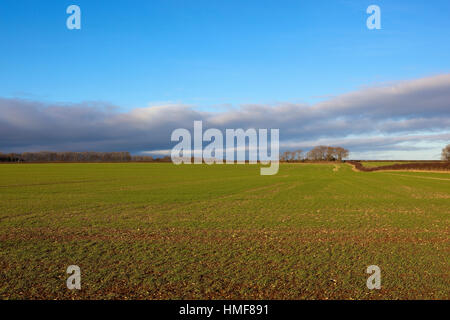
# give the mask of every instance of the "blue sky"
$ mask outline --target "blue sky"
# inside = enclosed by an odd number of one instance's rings
[[[391,1],[260,1],[231,1],[227,0],[189,1],[100,1],[31,1],[3,0],[0,4],[0,39],[3,48],[0,52],[0,95],[7,97],[34,97],[50,101],[76,102],[87,101],[105,101],[127,109],[165,102],[180,102],[213,109],[225,104],[289,102],[313,102],[329,95],[336,95],[376,83],[417,78],[450,71],[450,36],[449,1]],[[78,4],[82,11],[82,30],[67,30],[65,23],[68,16],[65,11],[69,4]],[[369,4],[379,4],[382,14],[382,30],[367,30],[365,22],[368,16],[365,11]]]
[[[300,108],[317,105],[362,90],[448,74],[450,70],[450,1],[378,0],[245,1],[215,0],[165,1],[107,1],[97,0],[47,1],[1,0],[0,6],[0,95],[4,108],[9,108],[18,101],[26,103],[33,101],[36,105],[116,106],[115,112],[126,114],[151,106],[185,106],[200,112],[239,112],[242,107],[251,104],[261,106],[295,104]],[[420,140],[417,145],[394,151],[387,149],[380,153],[365,153],[369,157],[429,158],[430,151],[416,151],[430,144]],[[409,131],[386,132],[378,128],[373,131],[342,135],[337,138],[352,136],[366,137],[420,134],[448,134],[442,123],[437,131],[422,127]],[[66,8],[72,4],[79,5],[82,13],[82,30],[66,29]],[[381,30],[369,30],[366,26],[366,7],[376,3],[381,9]],[[162,142],[156,145],[137,146],[132,151],[137,152],[164,147]],[[289,141],[324,139],[323,135],[303,137],[288,136]],[[412,112],[394,120],[402,121],[425,117]],[[59,147],[43,141],[29,146],[52,149]],[[9,150],[22,150],[28,144],[14,147],[12,141],[0,147]],[[436,158],[445,136],[434,148],[432,158]],[[447,100],[442,100],[435,108],[440,111]],[[161,111],[169,118],[173,109]],[[448,119],[448,113],[441,113],[440,118]],[[412,147],[408,154],[400,153]],[[328,138],[336,138],[331,131]]]

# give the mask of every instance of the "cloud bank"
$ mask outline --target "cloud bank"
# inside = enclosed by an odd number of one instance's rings
[[[106,104],[94,103],[68,104],[54,104],[22,99],[0,98],[0,152],[47,151],[127,151],[134,153],[152,152],[161,154],[172,148],[175,143],[170,141],[171,132],[177,128],[192,129],[194,120],[202,120],[205,128],[216,128],[224,130],[228,128],[279,128],[281,148],[301,148],[306,149],[319,144],[340,145],[350,149],[353,158],[401,158],[438,159],[440,147],[450,142],[450,74],[442,75],[363,89],[331,98],[313,105],[304,104],[282,103],[274,105],[243,105],[239,108],[220,112],[199,111],[194,106],[178,105],[167,105],[138,108],[124,113]]]

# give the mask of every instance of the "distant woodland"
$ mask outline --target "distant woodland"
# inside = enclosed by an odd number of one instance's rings
[[[157,158],[151,156],[141,155],[132,155],[128,152],[61,152],[42,151],[38,152],[11,153],[7,154],[0,153],[0,162],[170,162],[171,158],[168,156]],[[307,160],[316,161],[341,161],[349,156],[349,151],[340,147],[318,146],[305,153],[301,150],[283,152],[280,157],[280,161],[287,162],[303,161]]]
[[[341,161],[349,156],[349,150],[339,147],[326,146],[320,145],[322,146],[317,146],[305,153],[301,150],[290,151],[286,151],[280,156],[280,160],[284,162],[290,162],[310,160],[311,161]]]
[[[151,156],[143,155],[132,155],[127,151],[119,152],[61,152],[42,151],[38,152],[11,153],[5,154],[0,152],[0,162],[171,162],[170,156],[155,158]],[[349,155],[349,150],[341,147],[323,146],[317,146],[306,152],[301,151],[303,150],[285,151],[280,156],[280,161],[285,162],[324,161],[344,161]],[[450,145],[447,145],[442,151],[442,160],[446,161],[450,161]]]
[[[42,151],[38,152],[11,153],[7,154],[0,153],[0,162],[166,162],[170,161],[170,157],[154,158],[152,156],[136,155],[132,155],[128,152],[57,152]]]

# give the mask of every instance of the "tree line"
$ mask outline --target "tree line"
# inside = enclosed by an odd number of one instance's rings
[[[170,162],[171,158],[168,156],[157,158],[145,155],[132,155],[127,151],[119,152],[61,152],[42,151],[38,152],[11,153],[5,154],[0,152],[0,162]],[[311,161],[341,161],[345,159],[350,155],[347,149],[340,147],[325,146],[321,145],[315,147],[307,152],[302,150],[286,151],[280,155],[280,161],[290,162],[310,160]],[[442,149],[442,160],[446,161],[450,161],[450,144]]]
[[[7,154],[0,153],[0,162],[150,162],[154,161],[159,162],[170,161],[170,157],[156,158],[156,159],[151,156],[141,155],[132,155],[128,152],[124,151],[125,152],[61,152],[41,151],[39,152],[9,153]]]
[[[127,151],[119,152],[61,152],[42,151],[38,152],[11,153],[5,154],[0,152],[0,162],[170,162],[171,158],[168,156],[157,158],[145,155],[132,155]],[[316,161],[341,161],[349,156],[349,151],[340,147],[318,146],[305,153],[301,150],[290,151],[286,151],[280,156],[280,160],[288,162],[309,160]]]
[[[341,161],[349,156],[349,150],[339,147],[326,146],[320,145],[322,146],[317,146],[305,153],[303,150],[287,151],[281,154],[280,159],[282,161],[290,162],[295,161],[303,161],[307,160],[314,161]]]

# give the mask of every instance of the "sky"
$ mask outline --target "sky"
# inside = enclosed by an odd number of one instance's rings
[[[49,1],[1,0],[0,8],[0,152],[16,152],[46,150],[61,151],[129,151],[133,153],[165,154],[174,146],[169,135],[174,128],[192,128],[194,120],[203,120],[207,127],[228,128],[280,128],[281,149],[298,148],[307,149],[318,144],[338,144],[350,148],[352,159],[439,159],[440,151],[450,140],[450,34],[450,1],[393,0],[237,1],[226,0],[190,1],[155,0],[110,1],[96,0]],[[81,8],[81,30],[68,30],[66,8],[73,3]],[[368,5],[377,4],[381,10],[381,30],[369,30],[366,25]]]

